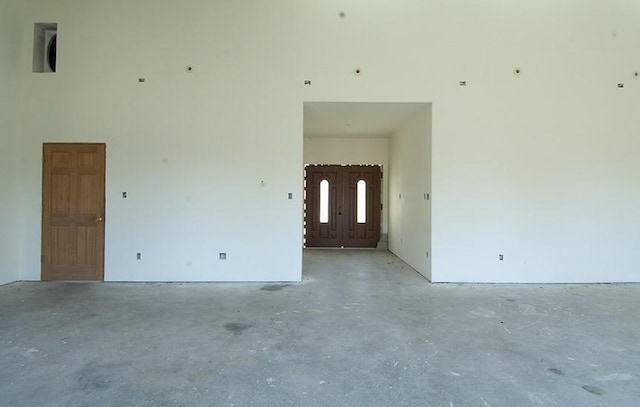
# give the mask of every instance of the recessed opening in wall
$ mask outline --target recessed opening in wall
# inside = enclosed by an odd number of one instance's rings
[[[303,144],[304,178],[302,230],[304,248],[373,248],[391,251],[428,279],[432,278],[431,267],[432,256],[431,223],[432,104],[427,102],[356,102],[303,101]],[[388,170],[375,177],[364,174],[372,166]],[[371,244],[359,242],[371,237]]]
[[[57,35],[58,23],[35,23],[34,26],[33,49],[33,55],[32,72],[37,73],[52,73],[56,72],[57,58]]]

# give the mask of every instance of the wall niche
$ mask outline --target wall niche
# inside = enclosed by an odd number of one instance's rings
[[[57,35],[58,23],[34,23],[34,29],[33,52],[33,59],[32,72],[37,73],[56,73],[57,51]]]

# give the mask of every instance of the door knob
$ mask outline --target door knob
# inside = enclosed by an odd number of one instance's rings
[[[97,217],[95,220],[96,223],[99,223],[103,221],[103,218],[101,217]]]

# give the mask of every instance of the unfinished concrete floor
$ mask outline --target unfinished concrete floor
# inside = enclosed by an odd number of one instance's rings
[[[241,284],[17,283],[0,287],[0,405],[11,406],[493,406],[640,406],[640,285],[431,285],[391,254],[372,251],[305,251],[304,281],[299,284]]]

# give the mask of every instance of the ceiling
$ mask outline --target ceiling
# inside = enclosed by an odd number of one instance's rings
[[[384,138],[389,137],[398,131],[408,120],[416,112],[426,107],[427,103],[370,103],[348,102],[304,102],[304,137],[351,137]]]

